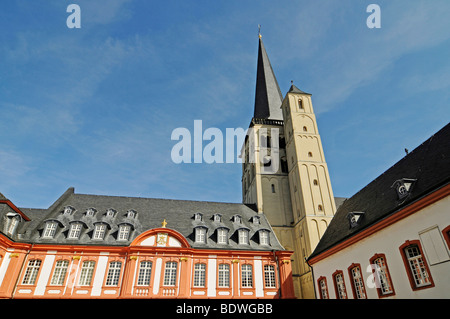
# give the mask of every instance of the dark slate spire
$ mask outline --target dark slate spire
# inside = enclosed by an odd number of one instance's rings
[[[283,120],[282,113],[280,108],[282,103],[282,95],[271,65],[260,35],[259,36],[259,45],[258,54],[257,71],[256,88],[255,99],[254,118],[266,119]]]
[[[309,93],[304,92],[295,86],[292,82],[291,80],[291,82],[292,84],[288,92],[289,93],[294,93],[303,94],[312,95]]]

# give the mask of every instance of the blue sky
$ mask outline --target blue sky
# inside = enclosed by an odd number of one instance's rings
[[[204,128],[247,128],[253,112],[256,75],[258,25],[283,94],[288,91],[291,79],[302,90],[311,93],[335,196],[351,196],[404,156],[404,147],[412,150],[449,122],[450,112],[450,4],[447,0],[419,1],[331,1],[226,1],[70,0],[37,0],[7,1],[0,5],[0,191],[18,206],[47,208],[71,185],[79,193],[233,202],[241,202],[241,164],[173,164],[169,153],[176,142],[171,140],[171,132],[178,127],[193,129],[194,120],[202,119]],[[70,29],[66,27],[67,5],[77,3],[81,9],[81,29]],[[372,2],[381,6],[381,29],[368,29],[366,8]]]

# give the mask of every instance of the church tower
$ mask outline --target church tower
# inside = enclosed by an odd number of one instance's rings
[[[284,99],[274,73],[260,34],[259,36],[257,71],[254,113],[243,148],[243,168],[242,181],[243,203],[255,205],[258,211],[266,216],[278,238],[285,249],[294,251],[292,258],[292,267],[295,291],[297,298],[315,298],[311,272],[305,260],[314,249],[336,210],[328,172],[312,106],[310,94],[304,92],[292,85]]]

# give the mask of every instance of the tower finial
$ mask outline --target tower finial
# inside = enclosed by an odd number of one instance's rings
[[[258,37],[261,38],[262,38],[261,31],[261,26],[262,25],[258,24]]]

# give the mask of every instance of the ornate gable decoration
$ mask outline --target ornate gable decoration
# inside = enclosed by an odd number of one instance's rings
[[[350,228],[354,228],[360,225],[363,217],[365,213],[363,212],[349,212],[347,215],[348,221],[349,219]]]

